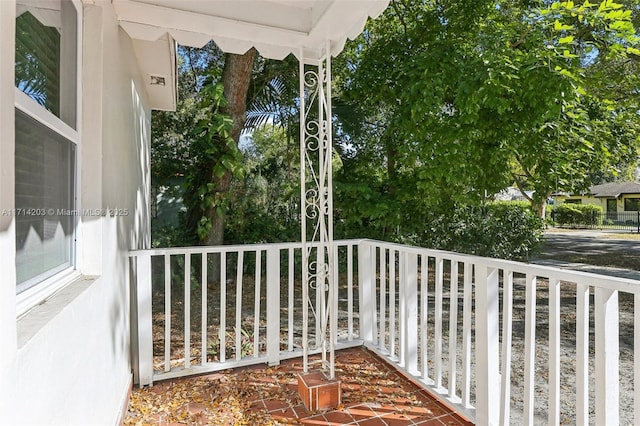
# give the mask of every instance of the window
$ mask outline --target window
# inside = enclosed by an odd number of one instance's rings
[[[74,227],[74,217],[71,213],[74,209],[75,145],[19,111],[16,114],[16,183],[15,192],[17,212],[16,217],[16,263],[17,281],[23,291],[27,286],[23,285],[37,277],[43,278],[72,265],[72,243]]]
[[[640,198],[628,198],[624,199],[624,210],[627,211],[640,211]]]
[[[79,7],[71,0],[56,0],[45,2],[18,0],[16,8],[15,84],[16,90],[15,147],[15,200],[17,293],[23,293],[59,273],[74,268],[75,228],[76,148],[80,138],[77,130],[78,90],[78,37]]]
[[[567,204],[582,204],[582,199],[569,199],[565,200],[566,205]]]
[[[613,198],[611,199],[607,199],[606,202],[606,206],[607,212],[617,212],[617,200]]]
[[[43,3],[18,0],[16,11],[15,83],[17,88],[66,124],[74,129],[76,128],[77,44],[77,11],[71,0],[60,0]]]

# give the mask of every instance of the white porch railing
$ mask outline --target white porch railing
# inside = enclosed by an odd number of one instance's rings
[[[302,310],[301,267],[302,247],[300,243],[159,249],[131,251],[132,276],[135,280],[137,321],[137,327],[133,332],[138,340],[136,382],[142,385],[152,385],[153,381],[260,363],[276,364],[283,359],[302,356]],[[358,328],[357,283],[354,283],[354,251],[358,241],[339,241],[334,243],[334,263],[339,266],[334,272],[334,278],[338,284],[338,309],[340,325],[338,347],[363,345]],[[320,351],[320,324],[311,310],[309,317],[310,330],[309,335],[311,353]],[[318,301],[322,295],[310,288],[310,297]]]
[[[368,240],[337,241],[334,277],[339,284],[338,344],[343,346],[365,344],[448,401],[480,425],[562,423],[608,425],[640,423],[640,362],[635,355],[640,349],[640,282],[631,280],[508,261],[483,258]],[[141,386],[156,380],[256,363],[275,363],[301,354],[300,244],[286,244],[160,249],[131,252],[136,291],[138,351],[137,380]],[[211,264],[225,265],[212,277]],[[182,322],[176,337],[175,318]],[[152,301],[162,300],[161,306],[152,306]]]

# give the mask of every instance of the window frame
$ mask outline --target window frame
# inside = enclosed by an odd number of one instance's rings
[[[582,198],[568,198],[563,202],[566,204],[573,204],[582,205],[583,203],[583,202]]]
[[[635,212],[640,211],[640,197],[627,197],[629,198],[624,198],[624,211],[627,212]],[[627,209],[627,202],[631,202],[635,203],[637,209],[633,210]]]
[[[75,66],[76,70],[75,93],[75,129],[19,89],[14,86],[14,108],[45,127],[63,137],[75,145],[75,158],[72,166],[75,171],[73,178],[75,209],[81,209],[81,185],[80,178],[82,135],[82,92],[83,36],[83,7],[80,0],[59,0],[62,2],[67,1],[74,7],[76,14],[76,33]],[[66,266],[49,277],[37,283],[18,293],[16,284],[16,313],[18,317],[25,315],[29,310],[81,276],[78,252],[78,221],[76,217],[73,229],[70,266]]]

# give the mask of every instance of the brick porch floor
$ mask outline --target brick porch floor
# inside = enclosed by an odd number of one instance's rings
[[[362,347],[336,352],[336,375],[342,382],[342,404],[336,410],[320,412],[308,412],[299,398],[297,388],[297,374],[302,371],[302,359],[285,360],[277,367],[254,366],[201,376],[161,382],[150,388],[134,390],[125,422],[132,425],[151,424],[194,425],[277,425],[281,424],[382,426],[403,425],[472,425],[426,391],[418,387],[373,353]]]

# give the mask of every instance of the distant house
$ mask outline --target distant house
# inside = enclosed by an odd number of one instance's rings
[[[566,203],[581,204],[591,204],[601,206],[608,215],[615,214],[622,212],[636,212],[640,210],[640,182],[616,182],[591,186],[588,191],[584,193],[573,193],[575,194],[560,193],[554,194],[556,206]]]
[[[519,188],[515,187],[507,187],[494,196],[495,201],[526,201],[530,200],[524,196]],[[526,195],[530,198],[532,198],[535,191],[525,191]]]

